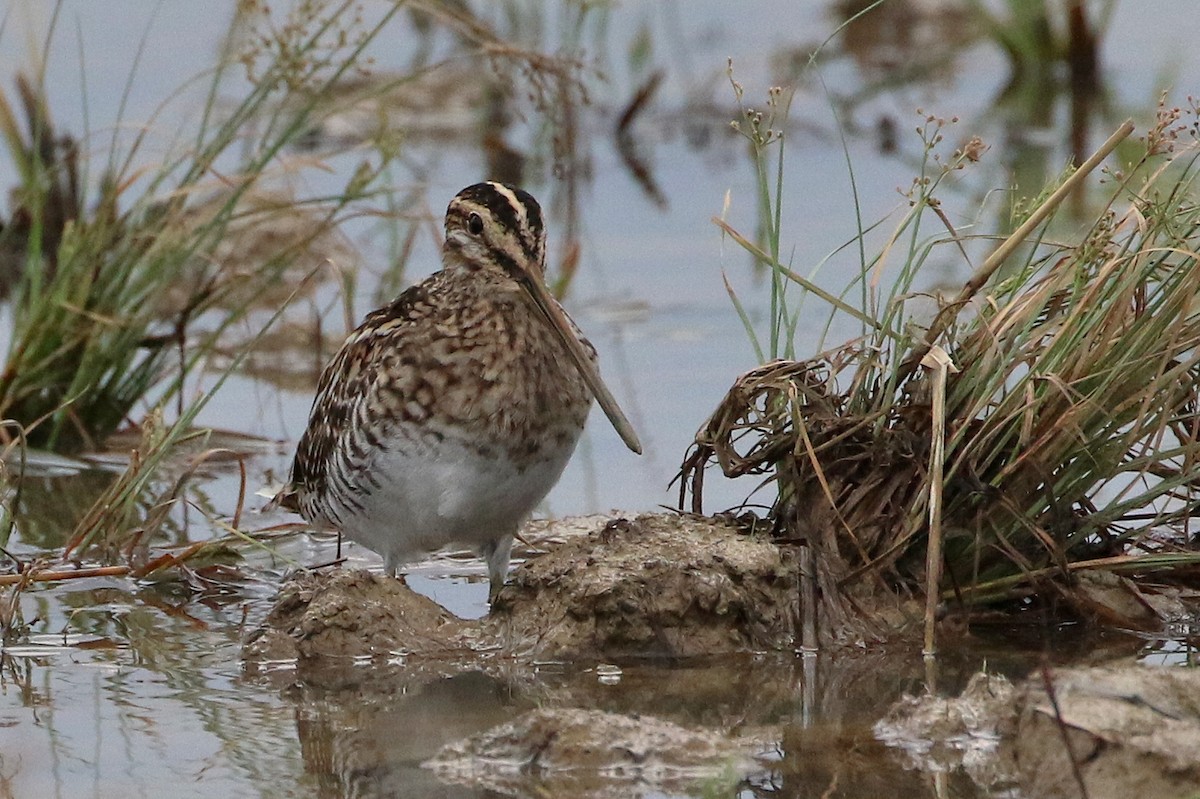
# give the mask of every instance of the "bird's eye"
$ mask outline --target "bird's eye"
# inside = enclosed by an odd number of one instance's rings
[[[470,233],[474,235],[478,235],[482,233],[484,228],[484,224],[482,219],[478,213],[471,213],[468,219],[467,228]]]

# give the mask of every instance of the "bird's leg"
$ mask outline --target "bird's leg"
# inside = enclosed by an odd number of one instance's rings
[[[408,587],[405,575],[401,569],[402,561],[401,557],[393,553],[389,553],[384,560],[384,574],[398,581],[403,586]]]
[[[497,597],[505,582],[513,540],[513,534],[509,533],[498,538],[487,542],[480,548],[480,553],[487,564],[489,577],[489,606],[494,604]]]

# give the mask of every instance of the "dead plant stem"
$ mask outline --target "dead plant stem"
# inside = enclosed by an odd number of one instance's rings
[[[1080,791],[1081,799],[1089,799],[1089,793],[1080,766],[1080,762],[1075,754],[1067,724],[1064,720],[1049,667],[1044,660],[1040,668],[1044,688],[1053,711],[1057,728],[1062,738],[1066,754],[1071,766],[1073,776]]]
[[[816,580],[815,561],[811,542],[805,542],[799,546],[799,559],[801,590],[801,616],[802,620],[801,639],[801,650],[805,653],[816,653],[820,650],[817,631]]]
[[[929,470],[929,500],[928,505],[929,527],[926,564],[926,597],[923,656],[931,659],[936,653],[936,626],[942,568],[942,523],[941,512],[942,504],[946,413],[946,386],[949,372],[957,370],[946,352],[935,345],[930,350],[921,364],[933,372],[931,443]]]
[[[23,574],[16,574],[0,575],[0,586],[5,586],[19,584],[25,582],[49,582],[107,576],[124,576],[130,572],[130,567],[123,566],[114,566],[96,567],[65,570],[52,570],[40,571],[31,575]]]

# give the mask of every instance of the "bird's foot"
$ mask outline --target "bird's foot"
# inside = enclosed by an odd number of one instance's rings
[[[507,584],[503,582],[499,583],[493,582],[489,586],[489,593],[488,600],[489,610],[495,607],[501,593]]]

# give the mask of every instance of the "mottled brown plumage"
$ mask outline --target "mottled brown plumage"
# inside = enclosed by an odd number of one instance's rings
[[[556,482],[580,435],[594,393],[631,447],[640,452],[636,438],[595,371],[595,353],[540,282],[546,240],[539,206],[527,192],[487,182],[469,187],[455,197],[447,211],[443,269],[367,316],[321,375],[308,427],[299,444],[284,501],[314,524],[335,528],[383,555],[391,572],[411,557],[454,541],[479,546],[488,562],[493,594],[501,585],[515,528]]]

